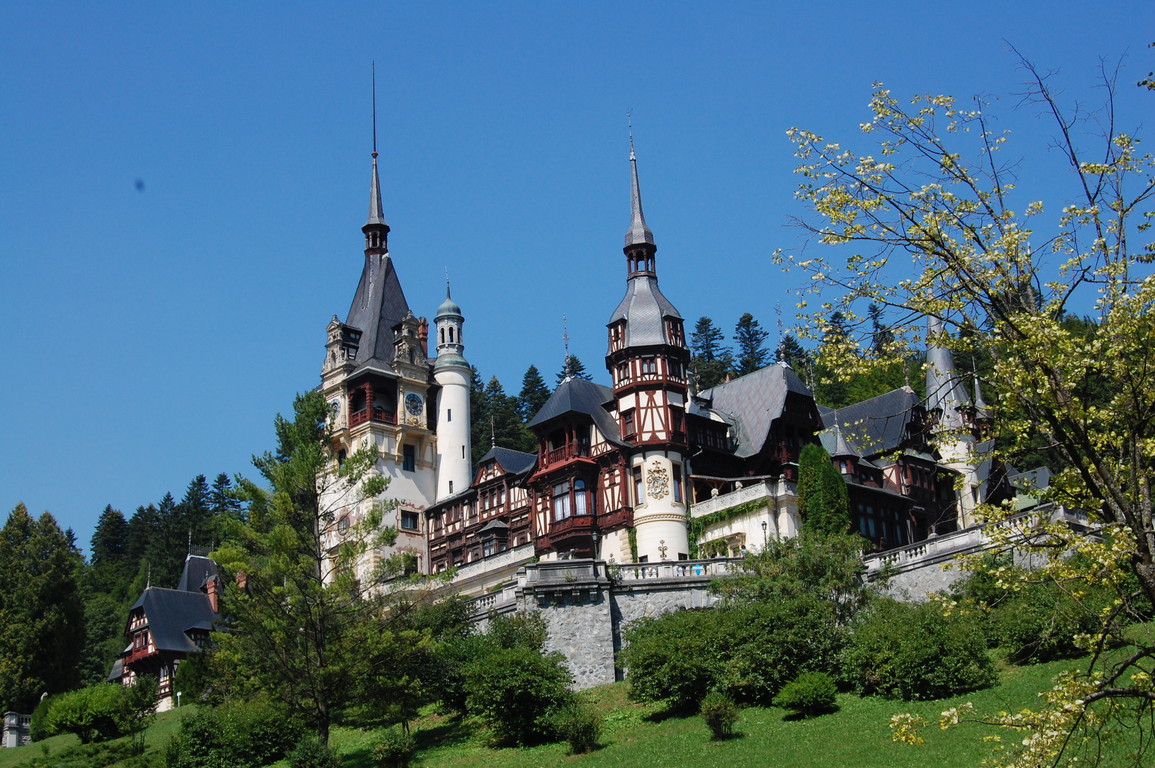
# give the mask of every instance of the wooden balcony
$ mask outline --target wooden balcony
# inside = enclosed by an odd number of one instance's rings
[[[578,458],[589,458],[590,454],[590,449],[588,445],[573,443],[569,443],[561,447],[546,451],[543,457],[543,465],[550,465]]]
[[[397,424],[396,412],[387,411],[380,408],[375,408],[370,411],[370,409],[365,409],[351,413],[349,417],[349,427],[352,428],[371,421],[376,423],[391,424]]]
[[[606,531],[624,526],[629,526],[632,521],[632,510],[628,507],[624,507],[598,516],[598,526],[599,530]]]

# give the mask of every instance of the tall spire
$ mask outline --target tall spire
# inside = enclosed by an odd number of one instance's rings
[[[373,134],[372,173],[368,219],[363,228],[366,240],[366,250],[373,249],[387,252],[387,235],[390,229],[383,217],[378,165],[376,114],[375,63],[374,61],[372,79],[372,114]]]
[[[963,409],[971,404],[955,368],[952,352],[942,344],[945,332],[942,320],[936,316],[928,315],[926,390],[928,408],[940,410],[940,424],[949,428],[959,428],[963,422]]]
[[[637,169],[637,164],[632,133],[632,118],[628,112],[631,173],[631,223],[625,237],[625,247],[629,249],[643,244],[651,246],[655,245],[652,232],[645,223],[640,192]]]

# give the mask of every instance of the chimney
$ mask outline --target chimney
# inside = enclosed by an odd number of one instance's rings
[[[214,613],[219,613],[219,579],[215,576],[208,579],[205,585],[205,590],[209,600],[211,608]]]

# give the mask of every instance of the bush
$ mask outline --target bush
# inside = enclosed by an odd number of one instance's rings
[[[776,705],[792,711],[805,717],[809,717],[835,711],[836,687],[832,677],[822,672],[802,673],[793,681],[786,685],[774,699]]]
[[[282,708],[266,700],[233,701],[214,709],[203,707],[194,714],[182,720],[179,733],[166,750],[166,765],[170,768],[202,768],[202,766],[223,764],[240,768],[263,766],[281,759],[302,739],[304,729],[295,721],[287,717]]]
[[[603,722],[602,713],[576,699],[555,713],[553,717],[553,725],[557,736],[566,741],[570,747],[571,754],[583,754],[598,749]]]
[[[1100,588],[1088,589],[1085,585],[1075,584],[1061,586],[1052,581],[1027,584],[992,611],[991,621],[1000,646],[1005,649],[1009,660],[1016,664],[1031,664],[1077,656],[1086,652],[1075,643],[1075,636],[1082,634],[1095,634],[1102,630],[1101,612],[1110,604],[1111,598],[1105,590]],[[1121,636],[1122,627],[1113,627],[1116,636]],[[1081,592],[1080,597],[1076,598],[1072,592],[1078,588]]]
[[[554,713],[569,701],[571,677],[560,654],[544,655],[531,647],[518,646],[495,651],[472,662],[465,668],[465,688],[468,712],[478,717],[491,727],[498,742],[522,746],[544,742],[554,734],[551,719]]]
[[[628,670],[629,696],[636,701],[665,702],[672,710],[690,713],[697,708],[703,694],[715,685],[721,673],[721,660],[717,648],[725,640],[720,630],[722,609],[694,609],[678,611],[660,616],[641,619],[628,627],[625,638],[627,644],[621,659]]]
[[[341,764],[332,749],[318,740],[315,736],[310,735],[302,738],[287,756],[288,763],[290,768],[341,768]]]
[[[48,713],[56,696],[52,696],[42,699],[32,713],[30,721],[30,737],[33,742],[38,742],[52,735],[47,729],[47,721]]]
[[[734,736],[734,727],[738,720],[739,714],[738,707],[730,697],[718,691],[714,691],[706,695],[701,702],[700,713],[711,732],[713,740],[722,740]]]
[[[134,686],[124,686],[118,683],[104,683],[58,695],[46,701],[36,729],[41,737],[67,733],[77,734],[83,744],[107,740],[137,733],[145,727],[151,717],[156,688],[155,680],[141,677]]]
[[[957,614],[947,617],[938,606],[931,604],[912,605],[880,597],[855,623],[849,644],[842,655],[842,667],[845,680],[861,694],[874,694],[907,700],[936,699],[987,687],[997,679],[994,667],[986,651],[985,639],[973,619]]]
[[[387,729],[382,739],[374,749],[372,754],[374,763],[382,768],[407,768],[417,752],[417,746],[415,738],[408,732],[399,727]]]

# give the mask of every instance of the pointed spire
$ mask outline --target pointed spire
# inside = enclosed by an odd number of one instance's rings
[[[369,209],[367,222],[362,228],[366,238],[366,249],[377,249],[387,251],[386,236],[390,230],[383,217],[378,165],[376,114],[375,63],[374,61],[372,80],[372,112],[373,134],[372,169]]]
[[[628,112],[631,173],[631,223],[625,237],[625,247],[629,248],[643,244],[654,245],[653,234],[646,224],[644,218],[637,169],[637,164],[632,133],[632,118]]]
[[[940,425],[951,428],[957,428],[963,423],[962,409],[970,404],[968,397],[956,371],[952,353],[947,347],[941,345],[941,340],[945,335],[943,321],[936,316],[928,315],[926,388],[927,408],[940,410]]]

